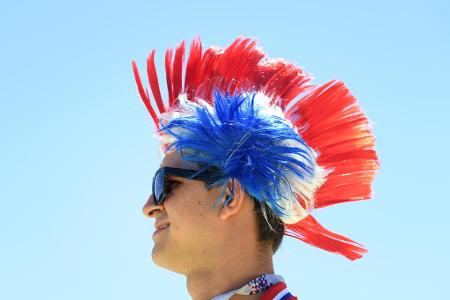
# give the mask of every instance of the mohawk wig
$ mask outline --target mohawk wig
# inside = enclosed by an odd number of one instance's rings
[[[252,40],[239,38],[226,49],[212,47],[203,52],[200,40],[196,38],[192,43],[186,67],[184,85],[182,78],[185,47],[183,42],[177,47],[173,61],[171,48],[166,51],[165,60],[168,102],[162,100],[154,61],[155,49],[151,53],[147,61],[147,71],[151,90],[159,113],[159,117],[151,103],[148,91],[144,88],[135,62],[132,63],[139,92],[154,122],[163,144],[180,152],[185,160],[196,162],[205,168],[214,167],[218,169],[216,185],[224,185],[230,180],[238,180],[248,193],[260,202],[265,202],[285,223],[286,234],[325,250],[341,254],[352,260],[359,258],[367,251],[363,246],[345,237],[329,231],[320,225],[308,212],[313,208],[320,208],[333,204],[371,198],[371,184],[378,166],[378,160],[374,147],[374,139],[366,117],[354,98],[341,81],[333,80],[319,87],[309,83],[310,78],[298,67],[281,59],[268,59]]]

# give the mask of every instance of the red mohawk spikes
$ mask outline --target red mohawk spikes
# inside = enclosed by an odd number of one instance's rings
[[[166,111],[162,97],[160,91],[158,79],[154,60],[155,52],[155,50],[153,49],[147,60],[147,72],[150,86],[160,113],[162,113]]]
[[[150,98],[147,89],[144,89],[142,82],[140,78],[137,66],[135,62],[136,61],[132,61],[132,65],[134,74],[138,89],[140,95],[143,102],[150,114],[157,128],[159,129],[159,124],[158,120],[159,120],[150,102]]]
[[[193,98],[199,82],[199,74],[201,69],[202,55],[202,46],[201,42],[199,38],[195,38],[192,42],[190,47],[189,56],[186,68],[185,81],[185,90],[188,99],[192,100]]]
[[[333,80],[321,86],[317,87],[290,108],[285,114],[288,119],[295,120],[293,124],[299,128],[308,128],[300,134],[307,144],[319,153],[318,164],[327,169],[332,170],[325,183],[316,193],[315,208],[343,202],[369,199],[371,195],[371,185],[378,167],[378,159],[374,147],[374,138],[370,130],[367,118],[357,103],[356,99],[340,81]]]
[[[256,41],[250,39],[238,38],[228,48],[209,47],[203,53],[200,38],[195,38],[192,42],[185,72],[184,88],[182,80],[185,45],[183,41],[177,48],[172,62],[172,49],[167,49],[165,56],[165,63],[168,98],[166,107],[161,96],[154,60],[155,50],[151,52],[147,61],[147,72],[152,93],[160,113],[178,106],[178,95],[185,93],[188,100],[195,101],[199,98],[211,103],[213,102],[212,91],[217,88],[223,93],[250,92],[254,91],[261,92],[272,99],[272,103],[279,106],[288,120],[297,128],[301,137],[318,155],[317,164],[330,171],[326,178],[326,182],[316,191],[314,208],[320,208],[339,203],[369,199],[371,195],[371,185],[379,165],[378,157],[374,148],[374,139],[367,118],[352,95],[342,82],[334,80],[320,86],[310,84],[311,77],[304,73],[302,69],[282,59],[268,59],[262,51],[256,47]],[[294,237],[319,248],[343,255],[352,260],[359,258],[367,251],[362,245],[322,227],[312,216],[308,216],[297,223],[286,225],[286,235]],[[157,128],[159,128],[159,119],[152,105],[147,91],[143,86],[134,60],[133,69],[139,93]],[[307,93],[302,98],[297,99],[302,93]]]
[[[183,40],[177,48],[175,54],[173,65],[172,73],[173,93],[174,98],[170,104],[171,107],[177,105],[178,103],[178,97],[182,91],[182,76],[183,64],[185,48],[185,43]]]

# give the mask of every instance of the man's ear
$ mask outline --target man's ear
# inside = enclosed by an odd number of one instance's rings
[[[245,191],[238,181],[235,179],[230,179],[227,185],[227,189],[224,201],[226,201],[227,197],[232,194],[233,189],[234,190],[234,194],[227,204],[221,207],[219,214],[220,218],[223,220],[227,219],[232,216],[238,213],[241,209],[246,198]]]

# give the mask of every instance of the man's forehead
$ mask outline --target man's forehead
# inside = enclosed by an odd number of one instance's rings
[[[198,169],[198,168],[195,163],[183,160],[181,155],[180,152],[176,151],[169,151],[171,152],[166,152],[166,153],[162,161],[160,166],[163,167],[172,167],[188,169],[194,170]]]

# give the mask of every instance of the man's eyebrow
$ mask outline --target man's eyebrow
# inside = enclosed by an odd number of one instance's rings
[[[177,177],[179,176],[170,175],[169,174],[168,179],[172,181],[176,181],[182,183],[184,179],[185,178]]]

